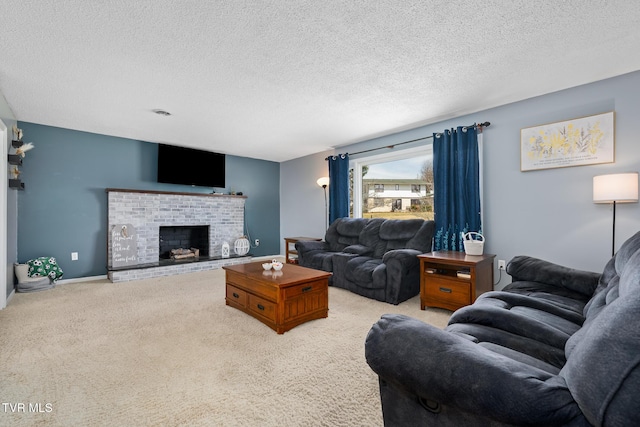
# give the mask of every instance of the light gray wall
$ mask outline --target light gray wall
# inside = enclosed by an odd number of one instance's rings
[[[325,231],[325,202],[323,189],[316,184],[317,179],[324,176],[328,176],[328,162],[324,159],[334,151],[328,151],[280,163],[280,228],[281,232],[280,251],[284,255],[284,238],[300,236],[317,237],[324,237]]]
[[[593,204],[592,199],[592,178],[596,175],[640,170],[640,137],[636,129],[640,112],[640,71],[534,98],[377,139],[339,148],[336,152],[353,152],[409,140],[448,128],[478,122],[491,121],[491,126],[484,132],[484,228],[486,240],[485,252],[497,255],[496,259],[508,260],[519,254],[531,255],[576,268],[600,272],[610,257],[611,241],[612,210],[610,205]],[[526,172],[520,172],[520,132],[522,128],[600,113],[615,110],[616,130],[616,163]],[[294,231],[299,234],[317,233],[317,212],[309,212],[309,208],[317,209],[317,193],[311,189],[320,168],[325,167],[324,156],[310,156],[281,164],[281,177],[298,175],[300,181],[288,196],[281,198],[283,233]],[[616,249],[627,238],[640,229],[640,203],[618,205],[616,224]],[[511,281],[504,273],[497,289],[501,288]],[[295,220],[290,229],[285,225]]]
[[[17,190],[11,189],[7,189],[7,198],[6,202],[7,218],[7,228],[6,232],[7,240],[6,279],[1,281],[8,297],[14,289],[14,276],[13,265],[17,260],[17,205],[18,201]],[[9,142],[13,137],[12,127],[17,124],[15,117],[4,97],[0,91],[0,118],[7,128]],[[10,143],[6,150],[10,149]],[[5,166],[8,163],[4,162]]]

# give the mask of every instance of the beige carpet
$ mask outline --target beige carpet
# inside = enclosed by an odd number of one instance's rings
[[[51,290],[29,294],[16,294],[0,315],[0,390],[1,396],[0,425],[23,426],[327,426],[382,426],[382,419],[377,377],[364,360],[364,340],[371,326],[384,313],[403,313],[444,328],[450,312],[436,309],[419,310],[419,296],[397,306],[374,301],[337,288],[330,288],[329,318],[307,322],[280,336],[259,321],[224,304],[224,270],[203,272],[117,284],[104,281],[62,284]]]

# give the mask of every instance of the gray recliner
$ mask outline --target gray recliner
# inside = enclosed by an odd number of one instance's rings
[[[407,316],[385,315],[370,330],[365,345],[366,361],[378,375],[385,424],[391,426],[436,425],[512,426],[519,425],[544,426],[623,426],[640,425],[638,394],[640,390],[640,232],[626,241],[601,274],[576,270],[531,257],[518,256],[506,268],[514,281],[503,290],[485,293],[473,304],[455,311],[444,331]]]
[[[300,241],[296,243],[299,265],[306,267],[332,272],[330,284],[376,300],[397,304],[419,294],[419,262],[417,255],[431,251],[435,222],[419,219],[399,220],[351,218],[341,218],[334,221],[327,230],[324,241]]]

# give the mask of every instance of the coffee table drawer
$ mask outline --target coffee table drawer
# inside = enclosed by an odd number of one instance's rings
[[[266,318],[272,321],[276,322],[276,304],[272,302],[254,295],[252,294],[248,294],[249,310],[258,315]]]
[[[228,301],[232,301],[239,305],[243,307],[247,307],[248,299],[248,294],[243,290],[229,284],[226,284],[226,298]]]
[[[289,287],[285,289],[285,300],[291,298],[295,297],[299,295],[309,293],[315,291],[321,290],[327,288],[327,280],[319,280],[311,282]]]
[[[270,274],[264,275],[265,273],[252,277],[245,276],[241,274],[231,271],[226,271],[226,282],[240,288],[244,289],[250,293],[256,294],[274,301],[276,301],[278,289],[269,282]]]

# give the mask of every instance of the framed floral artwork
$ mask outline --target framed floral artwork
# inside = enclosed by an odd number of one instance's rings
[[[528,171],[564,167],[579,166],[614,162],[615,144],[615,128],[614,111],[610,112],[559,122],[521,129],[521,171]]]

